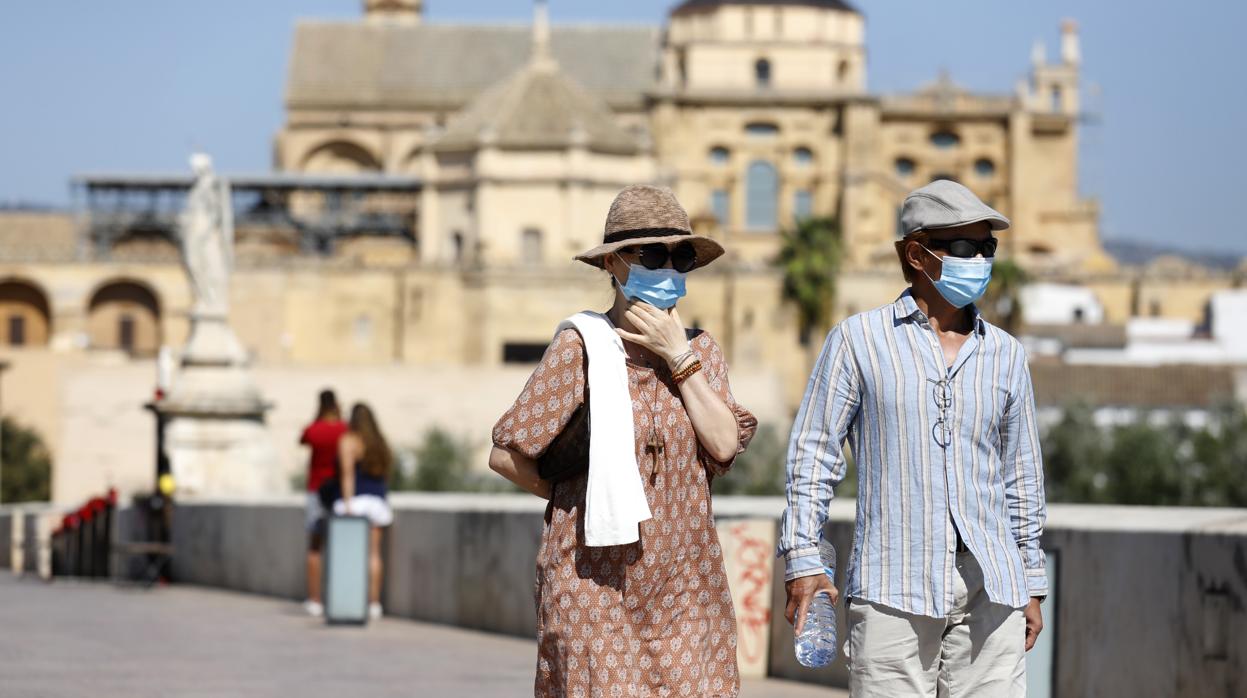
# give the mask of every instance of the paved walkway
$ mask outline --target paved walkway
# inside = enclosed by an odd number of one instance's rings
[[[19,580],[0,572],[0,695],[26,698],[97,697],[138,698],[262,698],[277,697],[314,698],[429,697],[512,698],[531,695],[534,650],[532,641],[389,618],[365,628],[328,627],[303,615],[297,605],[281,600],[189,587],[175,587],[152,590],[122,589],[105,584]],[[830,698],[844,693],[793,683],[768,680],[745,683],[741,698]]]

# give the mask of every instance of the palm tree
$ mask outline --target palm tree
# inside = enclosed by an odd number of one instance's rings
[[[830,324],[836,292],[836,285],[842,259],[842,244],[838,220],[830,217],[809,217],[797,221],[794,227],[781,232],[781,248],[776,262],[783,275],[782,293],[784,301],[795,304],[798,316],[799,337],[802,344],[808,346],[815,330],[825,330]]]
[[[1016,335],[1021,328],[1023,316],[1023,308],[1021,300],[1021,290],[1029,281],[1029,277],[1023,268],[1010,258],[995,261],[993,266],[991,280],[982,303],[982,308],[991,320],[1011,334]]]

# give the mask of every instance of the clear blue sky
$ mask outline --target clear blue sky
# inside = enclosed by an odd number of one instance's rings
[[[1059,20],[1070,16],[1079,22],[1083,39],[1084,84],[1101,86],[1100,124],[1083,129],[1082,189],[1102,200],[1104,236],[1173,244],[1192,249],[1247,251],[1241,184],[1247,152],[1242,131],[1247,123],[1247,81],[1239,45],[1247,19],[1247,3],[1231,0],[1182,3],[1166,0],[1104,2],[969,0],[912,1],[856,0],[867,18],[869,87],[876,92],[912,90],[946,68],[958,82],[976,90],[1008,92],[1027,69],[1032,40],[1042,37],[1056,56]],[[0,202],[67,203],[70,174],[91,171],[182,171],[192,148],[207,149],[223,171],[258,171],[270,167],[272,137],[283,119],[282,96],[293,25],[297,17],[359,17],[360,0],[128,0],[111,2],[74,1],[4,3],[0,10],[0,188]],[[554,22],[662,22],[670,0],[632,0],[625,2],[551,0]],[[426,0],[428,21],[527,21],[532,11],[529,0]]]

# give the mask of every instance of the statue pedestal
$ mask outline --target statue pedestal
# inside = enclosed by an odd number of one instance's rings
[[[169,394],[152,407],[166,418],[165,445],[179,496],[256,496],[284,490],[283,483],[278,482],[277,459],[263,416],[271,406],[263,401],[248,369],[245,353],[223,316],[193,315],[191,335]]]

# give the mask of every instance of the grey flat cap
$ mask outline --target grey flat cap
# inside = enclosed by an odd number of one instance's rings
[[[1010,226],[1010,221],[1001,214],[985,204],[966,187],[954,181],[942,179],[933,182],[910,193],[904,200],[901,215],[901,230],[906,236],[918,231],[954,227],[984,221],[989,223],[993,231],[1005,230]]]

